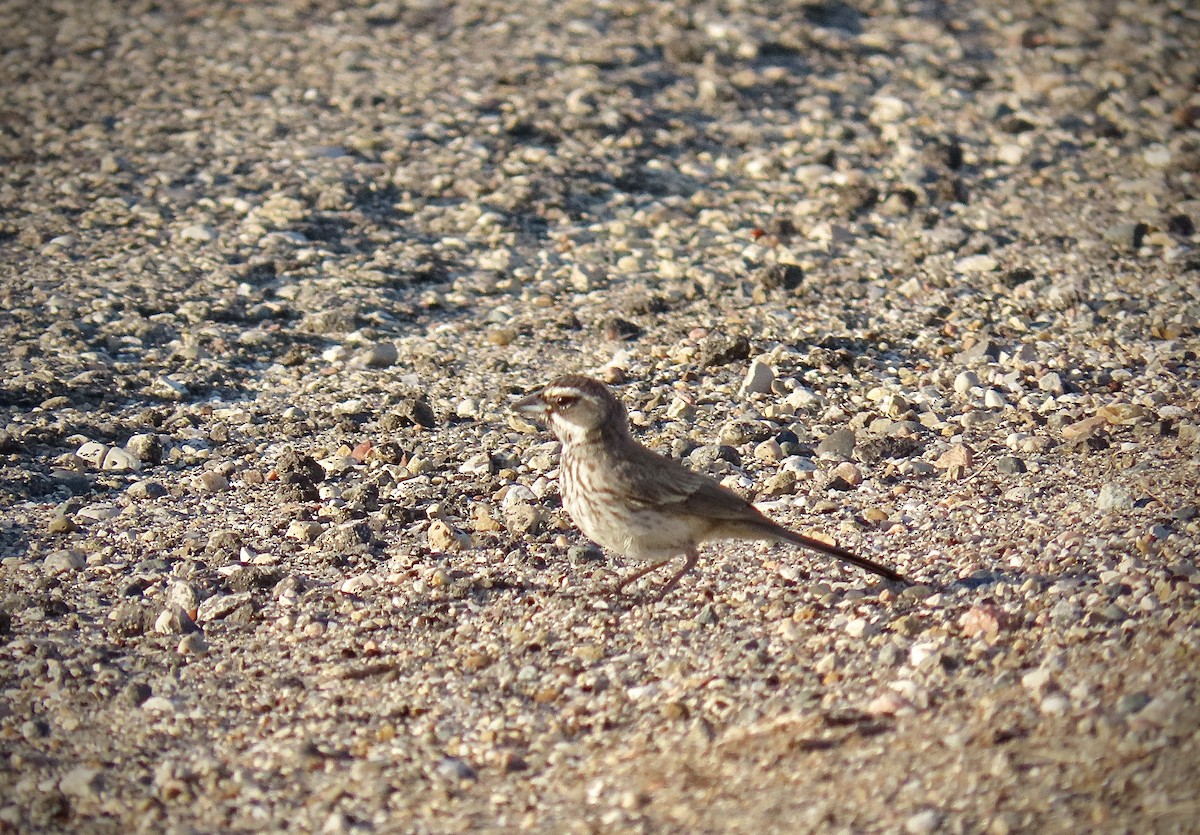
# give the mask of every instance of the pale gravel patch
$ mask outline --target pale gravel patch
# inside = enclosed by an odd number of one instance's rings
[[[366,6],[10,4],[0,14],[4,178],[0,180],[0,580],[1,820],[16,831],[632,831],[1187,831],[1194,826],[1200,717],[1197,687],[1198,486],[1197,97],[1186,59],[1200,48],[1200,21],[1186,4],[957,6],[938,18],[922,6],[647,4],[629,13],[586,4],[380,4]],[[556,444],[509,409],[516,396],[566,370],[592,372],[616,386],[642,439],[753,495],[774,517],[886,560],[919,583],[900,593],[808,554],[751,544],[708,545],[697,571],[659,606],[607,597],[621,563],[584,542],[558,506]]]

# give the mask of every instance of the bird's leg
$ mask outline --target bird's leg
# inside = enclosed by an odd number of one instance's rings
[[[653,599],[653,602],[661,601],[679,582],[681,578],[693,569],[697,562],[699,554],[698,548],[694,546],[685,554],[685,562],[682,568],[674,575],[670,579]]]
[[[669,563],[672,558],[668,558],[664,560],[652,563],[621,580],[613,590],[618,593],[623,591],[625,587],[635,582],[650,573]]]

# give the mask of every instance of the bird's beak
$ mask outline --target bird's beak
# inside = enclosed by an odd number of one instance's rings
[[[542,395],[542,389],[539,390],[523,398],[513,405],[514,412],[515,411],[531,415],[537,417],[544,416],[548,411],[549,406]]]

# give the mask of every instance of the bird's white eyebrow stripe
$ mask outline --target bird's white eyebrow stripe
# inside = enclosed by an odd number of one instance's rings
[[[543,397],[554,398],[565,398],[563,397],[577,398],[581,396],[579,390],[568,388],[550,388],[543,391]]]

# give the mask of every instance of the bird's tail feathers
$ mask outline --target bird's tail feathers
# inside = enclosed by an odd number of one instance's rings
[[[772,524],[769,530],[776,539],[806,548],[856,566],[891,581],[909,584],[908,580],[896,571],[882,564],[856,554],[838,546],[790,530],[781,526]]]

